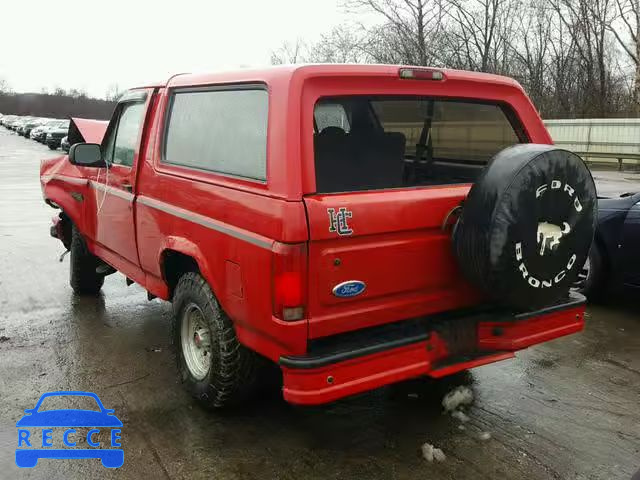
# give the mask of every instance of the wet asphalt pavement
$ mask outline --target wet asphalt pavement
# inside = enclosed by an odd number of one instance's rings
[[[589,307],[585,332],[529,349],[514,359],[483,367],[438,384],[424,381],[383,389],[318,408],[293,407],[283,402],[275,391],[233,412],[213,413],[201,409],[180,389],[168,345],[169,304],[156,300],[148,302],[144,290],[136,285],[127,287],[121,274],[108,276],[100,299],[75,297],[68,285],[68,258],[60,263],[61,243],[49,237],[48,229],[54,210],[43,204],[38,180],[39,160],[60,153],[0,128],[0,479],[58,479],[121,478],[179,479],[186,478],[237,479],[549,479],[629,479],[640,467],[640,318],[637,301],[627,300],[623,305]],[[118,470],[105,469],[98,460],[40,460],[35,469],[17,469],[13,459],[18,437],[15,425],[26,408],[32,408],[42,393],[55,390],[92,390],[123,421],[122,440],[126,463]],[[463,431],[455,419],[442,414],[440,403],[444,391],[461,382],[470,386],[477,397]],[[445,462],[429,464],[420,456],[420,446],[427,441],[442,449],[447,457]],[[636,175],[625,174],[622,181],[640,185]],[[615,173],[607,173],[607,186],[615,185]],[[480,432],[490,432],[490,440],[479,440]]]

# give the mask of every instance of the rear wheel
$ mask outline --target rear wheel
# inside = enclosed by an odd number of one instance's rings
[[[575,284],[575,289],[586,296],[591,300],[596,300],[600,298],[605,289],[606,275],[605,261],[601,249],[596,242],[594,242],[588,256],[587,260],[578,275],[578,278]]]
[[[96,295],[102,287],[104,282],[104,275],[99,274],[95,271],[101,263],[99,259],[88,251],[85,242],[77,228],[73,224],[70,251],[70,285],[75,293],[82,295]]]
[[[181,277],[175,289],[173,300],[174,316],[172,330],[172,340],[180,378],[187,391],[206,406],[216,408],[232,405],[245,398],[253,389],[256,383],[258,358],[256,354],[239,343],[231,321],[221,308],[209,286],[202,276],[195,272],[188,272]]]

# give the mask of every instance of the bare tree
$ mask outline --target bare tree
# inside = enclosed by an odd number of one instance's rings
[[[583,98],[578,99],[582,106],[580,113],[587,114],[606,115],[609,106],[611,77],[607,39],[607,27],[610,23],[613,12],[612,8],[613,0],[549,0],[550,4],[557,13],[559,19],[566,28],[567,34],[571,36],[573,48],[579,60],[580,70],[581,91]]]
[[[87,95],[85,91],[81,89],[80,89],[73,88],[68,91],[68,95],[72,97],[73,98],[87,98]]]
[[[522,84],[528,92],[534,103],[542,111],[546,110],[549,91],[549,59],[553,58],[551,53],[552,45],[553,13],[546,8],[545,0],[534,0],[522,10],[515,21],[513,34],[508,37],[507,45],[508,53],[513,60],[512,73]]]
[[[524,86],[543,116],[550,118],[562,117],[619,115],[628,111],[629,105],[635,105],[634,114],[640,115],[640,0],[343,0],[346,11],[354,14],[353,23],[334,28],[314,43],[286,43],[272,55],[272,63],[319,62],[364,62],[425,65],[457,68],[502,74],[514,77]],[[379,20],[377,24],[357,24],[357,15],[364,13]],[[633,77],[621,61],[623,51],[635,68]]]
[[[306,56],[304,61],[316,63],[358,63],[367,59],[363,47],[362,41],[356,32],[358,30],[348,25],[337,26],[327,34],[322,35],[319,41],[307,48]]]
[[[304,62],[303,57],[306,47],[305,43],[302,40],[298,39],[293,43],[285,41],[279,49],[271,53],[271,65],[292,64]]]
[[[362,42],[364,53],[375,61],[384,61],[389,58],[393,58],[398,63],[421,65],[437,65],[442,63],[441,52],[439,45],[446,11],[445,6],[445,0],[345,0],[344,7],[349,11],[356,13],[372,13],[378,16],[381,20],[380,26],[371,30],[366,41]]]
[[[11,89],[9,84],[6,79],[0,77],[0,94],[4,94],[11,93],[12,90]]]
[[[111,83],[108,87],[106,92],[105,95],[105,100],[110,101],[117,101],[120,97],[124,91],[120,89],[118,83]]]
[[[448,12],[451,24],[447,32],[450,40],[449,49],[451,56],[451,63],[457,67],[486,72],[505,73],[508,68],[508,55],[509,45],[507,40],[512,37],[515,25],[514,8],[518,2],[514,0],[447,0],[449,4]]]
[[[615,0],[617,13],[614,21],[606,25],[608,29],[631,60],[634,66],[633,101],[635,113],[640,114],[640,0]],[[623,32],[619,32],[617,26],[624,25]]]

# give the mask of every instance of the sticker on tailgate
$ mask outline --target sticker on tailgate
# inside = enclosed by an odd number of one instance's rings
[[[353,234],[353,230],[349,226],[347,222],[347,218],[352,218],[353,214],[345,207],[340,207],[336,213],[335,208],[327,208],[327,212],[329,217],[329,232],[336,233],[342,236],[348,236]]]

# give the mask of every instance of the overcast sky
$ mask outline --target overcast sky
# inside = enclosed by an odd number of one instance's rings
[[[278,48],[283,42],[301,38],[313,41],[322,33],[343,22],[346,17],[337,0],[174,0],[167,2],[160,0],[7,0],[3,2],[0,29],[3,44],[0,48],[0,78],[5,78],[15,92],[40,92],[43,87],[52,91],[55,87],[83,89],[91,96],[103,97],[110,84],[115,83],[124,89],[149,81],[165,80],[174,73],[212,71],[269,64],[271,51]]]

